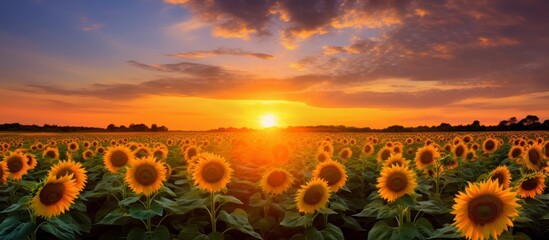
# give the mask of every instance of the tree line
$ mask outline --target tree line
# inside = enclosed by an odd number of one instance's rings
[[[44,124],[43,126],[39,126],[35,124],[31,125],[23,125],[19,123],[6,123],[0,125],[0,131],[11,131],[34,132],[164,132],[168,131],[168,128],[164,126],[159,126],[156,124],[152,124],[150,128],[144,124],[131,124],[127,127],[123,125],[117,126],[113,124],[109,124],[106,128],[91,127],[77,126],[64,126]]]

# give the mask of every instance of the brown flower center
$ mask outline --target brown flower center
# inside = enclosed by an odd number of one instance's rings
[[[350,156],[350,152],[346,150],[342,152],[341,155],[342,158],[349,158]]]
[[[317,158],[319,162],[325,162],[323,161],[327,160],[327,158],[325,154],[319,153],[321,154],[318,154]]]
[[[493,150],[495,147],[495,142],[492,140],[488,140],[485,144],[485,149],[489,151]]]
[[[217,162],[211,162],[206,164],[203,168],[202,173],[202,177],[206,182],[211,183],[216,183],[223,179],[223,177],[225,174],[225,169],[223,165],[221,163]]]
[[[381,160],[385,161],[386,160],[390,157],[390,150],[386,149],[382,151],[381,156]]]
[[[189,148],[187,152],[187,155],[189,159],[190,159],[195,156],[197,155],[197,151],[196,148]]]
[[[528,159],[529,159],[531,163],[535,165],[539,163],[541,159],[541,157],[539,153],[536,149],[533,148],[528,151]]]
[[[144,186],[148,186],[152,184],[156,181],[158,177],[158,173],[155,167],[151,165],[147,164],[142,164],[144,165],[140,165],[136,168],[134,176],[136,181],[140,184]]]
[[[313,186],[306,190],[306,191],[304,195],[303,200],[306,204],[310,205],[314,205],[320,202],[324,193],[324,189],[320,186]]]
[[[519,148],[515,148],[511,153],[512,157],[515,158],[519,157],[522,153],[521,149]]]
[[[393,192],[399,192],[403,190],[407,187],[408,181],[405,175],[406,174],[404,174],[400,172],[395,172],[397,173],[392,173],[387,179],[386,185],[389,190]]]
[[[468,205],[468,215],[470,219],[474,224],[479,225],[483,225],[488,224],[496,220],[500,216],[503,211],[503,202],[497,197],[492,195],[486,194],[471,200]]]
[[[372,147],[370,145],[366,145],[364,148],[364,152],[369,153],[371,151]]]
[[[60,183],[47,183],[42,189],[39,195],[39,199],[41,203],[47,206],[53,205],[60,201],[63,196],[65,189],[65,188],[64,184]]]
[[[538,179],[535,177],[522,182],[521,184],[521,188],[523,188],[525,190],[530,191],[536,189],[536,188],[538,185]]]
[[[327,181],[328,185],[330,186],[335,184],[340,181],[342,177],[342,173],[340,171],[336,166],[328,165],[324,167],[320,170],[320,172],[319,177]]]
[[[17,156],[13,156],[7,159],[7,164],[8,170],[12,173],[16,173],[20,171],[23,167],[23,162],[21,158]]]
[[[423,164],[431,164],[434,160],[434,156],[432,152],[430,151],[425,151],[421,153],[420,158],[420,162]]]
[[[113,166],[117,167],[121,167],[125,165],[129,161],[129,157],[125,152],[118,150],[116,151],[114,151],[111,155],[110,161]]]
[[[56,158],[56,152],[53,150],[49,150],[46,152],[46,156],[52,158]]]
[[[281,171],[273,171],[273,172],[269,174],[267,181],[268,185],[272,187],[277,187],[281,186],[285,183],[287,178],[286,173],[285,173]]]
[[[496,180],[496,178],[500,186],[502,186],[504,182],[504,177],[502,173],[498,172],[499,173],[495,173],[491,178],[492,180]]]
[[[465,151],[464,147],[461,145],[460,145],[456,147],[455,152],[455,153],[457,157],[462,157],[464,155]]]

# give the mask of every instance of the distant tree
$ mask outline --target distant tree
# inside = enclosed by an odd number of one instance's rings
[[[509,125],[509,121],[507,120],[502,120],[498,125],[498,127],[505,127]]]
[[[480,127],[480,121],[476,120],[474,120],[471,126],[474,127]]]
[[[158,131],[158,127],[157,124],[152,124],[150,130],[154,132]]]
[[[106,129],[109,131],[116,131],[117,129],[116,125],[112,124],[109,124]]]
[[[508,125],[512,125],[517,124],[518,121],[516,117],[512,117],[508,119]]]

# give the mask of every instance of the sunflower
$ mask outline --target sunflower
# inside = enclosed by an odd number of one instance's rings
[[[75,186],[78,190],[78,192],[82,191],[85,187],[87,181],[87,177],[85,168],[79,163],[71,160],[66,161],[61,161],[52,167],[49,172],[48,178],[53,177],[60,178],[67,175],[71,175],[73,180],[74,180]]]
[[[395,165],[399,166],[403,166],[408,167],[409,165],[408,161],[399,154],[392,154],[390,158],[386,160],[383,164],[383,167],[389,167]]]
[[[313,171],[312,176],[314,178],[319,178],[324,180],[327,182],[328,186],[332,192],[336,192],[346,184],[347,178],[346,170],[342,164],[334,161],[326,161],[321,163],[317,165]]]
[[[316,160],[319,162],[323,162],[329,160],[331,160],[331,158],[328,154],[328,153],[323,151],[319,151],[316,156]]]
[[[504,189],[495,181],[489,180],[478,184],[469,183],[464,192],[459,192],[455,199],[452,212],[455,216],[453,225],[457,227],[459,232],[468,239],[487,239],[491,236],[496,239],[503,231],[507,230],[508,226],[513,226],[512,218],[519,216],[518,209],[520,206],[517,202],[516,193],[511,191],[511,189]]]
[[[30,206],[36,215],[41,217],[50,218],[54,216],[59,216],[69,209],[71,205],[77,197],[79,190],[75,186],[75,181],[73,180],[71,175],[66,175],[60,178],[53,176],[49,177],[44,184],[38,191],[32,200]]]
[[[537,174],[531,177],[523,179],[518,186],[518,190],[517,191],[518,195],[522,198],[526,198],[528,197],[532,198],[544,192],[545,187],[545,177],[546,176],[541,173],[537,173]]]
[[[132,163],[134,160],[134,156],[130,151],[129,149],[123,146],[115,146],[117,147],[112,147],[107,150],[105,155],[104,155],[103,159],[104,164],[110,172],[115,173],[121,168],[122,168],[128,164]]]
[[[433,164],[439,157],[440,159],[440,154],[433,146],[429,145],[417,149],[416,154],[415,161],[417,169],[422,169],[427,166]]]
[[[374,151],[374,146],[370,143],[368,143],[364,145],[362,149],[362,153],[366,155],[371,155]]]
[[[403,166],[394,165],[390,167],[383,167],[380,176],[377,180],[378,193],[380,194],[381,198],[385,199],[390,202],[392,202],[406,194],[413,194],[415,189],[417,185],[417,180],[416,175],[412,170],[407,167]]]
[[[509,150],[508,157],[511,160],[517,160],[523,153],[523,148],[519,146],[514,146]]]
[[[21,153],[11,152],[4,159],[4,161],[7,167],[10,174],[10,178],[14,179],[15,180],[21,180],[24,174],[25,175],[29,169],[29,167],[27,163],[28,161],[27,157]]]
[[[131,162],[125,176],[125,180],[128,185],[134,192],[138,194],[142,193],[147,196],[149,196],[160,189],[163,185],[163,183],[166,179],[166,168],[161,162],[157,162],[155,158],[150,156]]]
[[[280,194],[286,191],[293,184],[294,180],[293,176],[287,171],[281,168],[273,168],[265,173],[262,177],[260,181],[260,187],[262,188],[263,192],[275,195]]]
[[[330,156],[332,156],[334,151],[334,148],[331,142],[322,142],[321,145],[318,150],[321,151],[327,152]]]
[[[94,151],[87,149],[89,150],[85,150],[82,154],[83,159],[86,160],[90,159],[94,154]]]
[[[489,176],[491,180],[497,180],[498,182],[504,189],[509,188],[511,181],[511,173],[507,166],[503,165],[498,167],[491,172]]]
[[[3,161],[1,161],[0,164],[0,185],[4,185],[7,181],[7,178],[10,173],[5,162]]]
[[[498,141],[492,138],[487,138],[482,144],[482,148],[485,153],[488,154],[492,153],[496,151],[498,147]]]
[[[200,154],[200,149],[196,146],[189,146],[185,149],[184,153],[184,157],[186,161],[188,161],[198,154],[199,152]]]
[[[458,158],[463,158],[467,152],[468,150],[466,145],[462,143],[455,145],[452,150],[453,154]]]
[[[101,154],[105,153],[105,149],[102,147],[97,147],[95,151],[97,154]]]
[[[135,158],[136,159],[145,158],[153,155],[152,151],[149,147],[145,146],[140,146],[132,152]]]
[[[156,147],[153,151],[153,156],[160,160],[160,161],[164,161],[167,158],[168,154],[168,150],[164,148],[160,147]]]
[[[378,153],[377,162],[380,163],[384,162],[386,160],[391,156],[392,152],[392,148],[384,146]]]
[[[60,156],[58,148],[51,147],[47,147],[45,151],[44,149],[43,156],[43,158],[59,159],[59,155]]]
[[[339,155],[341,159],[341,160],[345,161],[351,158],[353,153],[351,149],[347,147],[347,148],[342,149],[339,154]]]
[[[233,171],[229,164],[223,157],[213,154],[201,154],[202,158],[198,161],[194,167],[193,172],[193,177],[195,181],[195,185],[197,185],[202,189],[211,192],[217,192],[223,189],[230,181]]]
[[[75,142],[70,142],[67,147],[68,151],[72,152],[76,152],[79,148],[79,145]]]
[[[34,155],[30,154],[26,154],[25,156],[27,157],[27,165],[29,166],[29,170],[35,169],[38,163],[36,157]]]
[[[546,166],[543,157],[543,155],[541,147],[537,144],[535,144],[528,148],[523,154],[523,158],[525,166],[529,169],[532,170],[536,171],[541,169]]]
[[[326,181],[318,178],[313,178],[306,184],[301,186],[301,187],[297,192],[295,200],[299,212],[308,213],[312,213],[320,209],[325,207],[329,200],[330,194],[330,190]]]
[[[465,135],[462,139],[465,144],[466,142],[466,144],[473,141],[473,137],[470,135]]]

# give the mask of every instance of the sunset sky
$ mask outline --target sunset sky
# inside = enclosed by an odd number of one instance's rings
[[[475,119],[488,126],[510,117],[524,118],[528,114],[538,115],[542,121],[549,118],[549,1],[510,1],[482,0],[478,1],[324,0],[154,0],[118,1],[42,0],[6,0],[0,3],[0,123],[49,124],[105,127],[109,124],[154,123],[176,130],[204,130],[221,127],[247,127],[258,128],[275,119],[278,126],[326,124],[381,128],[396,124],[406,126],[449,124],[469,124]]]

